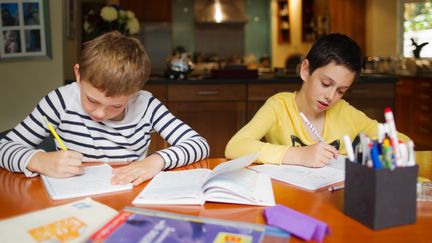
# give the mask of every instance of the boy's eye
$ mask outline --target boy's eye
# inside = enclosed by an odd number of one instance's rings
[[[341,95],[342,95],[347,91],[340,90],[336,91]]]
[[[96,101],[89,97],[87,97],[88,101],[92,103],[96,103]]]
[[[322,86],[325,87],[329,87],[330,85],[330,84],[325,82],[321,82]]]

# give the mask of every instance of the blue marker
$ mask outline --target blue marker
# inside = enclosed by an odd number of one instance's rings
[[[379,154],[377,142],[374,141],[372,145],[371,152],[371,157],[373,164],[373,168],[377,169],[381,169],[382,168],[382,164],[380,158],[379,159]]]

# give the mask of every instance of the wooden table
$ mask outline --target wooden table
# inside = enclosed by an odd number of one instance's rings
[[[343,202],[344,190],[333,192],[325,190],[317,192],[311,192],[299,189],[284,183],[273,181],[273,187],[276,203],[282,204],[323,221],[329,225],[332,234],[325,237],[325,242],[430,242],[432,238],[432,202],[417,202],[417,224],[402,226],[377,231],[373,231],[347,216],[343,212]],[[0,169],[0,220],[9,217],[73,201],[77,199],[54,201],[50,200],[41,182],[40,177],[26,178],[21,174],[13,173]],[[207,203],[203,206],[146,206],[145,208],[193,215],[235,220],[261,224],[265,223],[262,213],[264,207],[214,203]],[[94,199],[118,210],[128,206],[133,206],[131,202],[143,188],[147,184],[145,183],[129,191],[91,197]],[[432,150],[423,152],[416,152],[416,158],[420,168],[419,176],[432,179]],[[180,169],[203,168],[212,168],[226,159],[207,159]],[[290,242],[304,242],[293,235]]]

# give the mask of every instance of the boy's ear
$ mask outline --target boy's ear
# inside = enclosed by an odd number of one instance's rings
[[[75,64],[73,68],[74,68],[74,72],[76,81],[79,82],[80,82],[80,77],[79,68],[79,64]]]
[[[300,76],[303,81],[307,80],[307,78],[309,75],[309,63],[307,59],[304,59],[301,64],[300,69]]]

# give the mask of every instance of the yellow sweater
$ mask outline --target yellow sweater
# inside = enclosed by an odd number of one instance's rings
[[[262,107],[257,112],[250,122],[237,132],[228,143],[225,152],[226,158],[233,159],[254,152],[259,152],[258,162],[276,164],[281,164],[283,158],[288,148],[302,146],[310,145],[315,143],[308,134],[299,113],[295,100],[296,93],[283,92],[270,97]],[[325,142],[333,145],[339,149],[340,154],[346,154],[345,148],[342,137],[347,134],[353,139],[362,132],[371,137],[377,137],[377,121],[369,118],[362,112],[352,106],[344,100],[341,100],[326,111],[323,133],[322,136]],[[407,136],[399,133],[398,136],[402,141],[410,140]],[[261,140],[265,137],[265,142]]]

